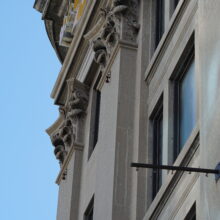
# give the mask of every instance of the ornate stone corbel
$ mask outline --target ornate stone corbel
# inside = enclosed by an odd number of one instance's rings
[[[68,87],[68,94],[66,104],[66,119],[70,125],[72,134],[71,139],[72,137],[72,142],[79,143],[83,143],[84,123],[84,118],[88,104],[89,92],[88,87],[84,84],[75,79],[71,79],[67,81]]]
[[[104,42],[101,38],[97,38],[94,42],[93,40],[94,46],[93,44],[93,49],[95,53],[94,60],[101,65],[104,66],[106,65],[107,55],[107,47],[106,47]]]
[[[60,163],[61,166],[67,154],[67,151],[65,149],[65,145],[62,139],[59,130],[58,132],[51,136],[51,140],[53,145],[54,145],[55,149],[54,148],[54,153],[56,157],[56,159],[58,159]]]
[[[73,148],[75,145],[77,150],[79,145],[83,145],[84,139],[84,119],[86,114],[86,110],[88,105],[89,90],[87,86],[75,79],[71,79],[67,81],[68,88],[68,92],[66,101],[64,106],[60,107],[60,112],[63,116],[63,121],[53,134],[51,136],[51,141],[55,148],[54,151],[56,157],[60,162],[61,166],[72,146]]]
[[[93,40],[93,49],[95,53],[94,60],[104,68],[105,67],[114,47],[119,40],[123,40],[132,43],[136,43],[137,34],[139,29],[138,20],[138,0],[113,0],[111,8],[101,9],[101,16],[104,16],[105,20],[101,30],[95,40]]]
[[[68,88],[68,92],[66,104],[67,118],[69,118],[72,120],[78,117],[84,116],[88,105],[88,96],[89,98],[88,91],[89,93],[88,87],[84,84],[75,79],[71,79],[67,81]]]

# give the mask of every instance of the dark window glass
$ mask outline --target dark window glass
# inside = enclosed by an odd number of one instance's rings
[[[184,219],[185,220],[196,220],[196,202],[192,207],[187,215]]]
[[[170,7],[171,17],[176,8],[179,2],[179,0],[170,0],[171,2],[170,6],[171,8]]]
[[[161,104],[158,109],[154,117],[153,122],[153,164],[160,165],[162,165],[163,144],[163,113],[162,104]],[[153,183],[152,181],[153,189],[153,198],[155,197],[160,188],[162,184],[162,171],[157,169],[153,169]]]
[[[93,197],[89,204],[87,209],[84,215],[84,220],[93,220],[93,216],[94,204],[94,197]]]
[[[165,20],[164,15],[165,17],[164,8],[164,2],[165,4],[164,0],[156,0],[156,5],[155,9],[156,9],[155,13],[156,17],[155,32],[156,37],[155,40],[155,50],[156,48],[157,47],[164,32],[164,24]]]
[[[95,89],[93,89],[92,107],[91,112],[91,119],[90,136],[89,154],[89,158],[94,149],[98,140],[99,130],[99,124],[100,112],[101,96],[101,92]]]
[[[90,214],[89,212],[85,219],[86,220],[93,220],[93,207],[90,211]]]
[[[175,157],[175,159],[183,147],[190,135],[195,125],[196,121],[196,95],[195,74],[195,64],[194,60],[192,60],[187,63],[186,64],[186,68],[181,75],[181,77],[176,83],[176,99],[175,106],[176,124],[175,128],[176,134],[176,138]]]
[[[95,111],[95,117],[94,121],[95,119],[94,128],[94,137],[93,148],[94,148],[98,140],[99,126],[100,110],[101,95],[100,91],[95,91],[95,100],[96,98],[95,102],[96,100]]]
[[[94,84],[92,92],[92,99],[91,112],[90,127],[89,146],[88,153],[88,157],[89,159],[98,141],[99,131],[99,123],[100,113],[101,97],[101,93],[98,89],[97,91],[97,87],[100,81],[102,74],[100,73],[96,79],[96,81]],[[91,79],[90,80],[91,82]]]
[[[175,9],[179,2],[179,0],[174,0],[174,9]]]

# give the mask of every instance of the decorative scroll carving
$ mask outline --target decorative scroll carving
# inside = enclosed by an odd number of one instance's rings
[[[56,157],[60,162],[61,166],[71,147],[73,147],[74,143],[78,146],[83,143],[84,127],[84,119],[88,103],[88,90],[87,86],[80,82],[75,79],[67,80],[68,88],[68,93],[66,102],[64,106],[60,107],[60,114],[63,114],[64,120],[62,124],[59,128],[51,137],[51,141],[55,148],[54,152]]]
[[[66,149],[65,151],[65,146],[60,134],[59,130],[56,134],[52,135],[51,139],[53,146],[54,144],[55,150],[54,148],[54,153],[57,159],[59,160],[60,164],[62,164],[67,153]]]
[[[101,10],[101,16],[104,16],[105,19],[104,24],[97,38],[93,42],[93,49],[95,53],[94,60],[104,68],[106,66],[108,58],[109,58],[114,47],[119,40],[124,40],[128,42],[134,43],[136,42],[137,34],[139,29],[138,20],[138,0],[114,0],[110,9],[106,8]]]

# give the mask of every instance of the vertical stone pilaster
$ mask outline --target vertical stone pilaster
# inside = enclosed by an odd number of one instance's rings
[[[134,151],[134,136],[135,132],[134,128],[135,114],[135,97],[136,89],[135,85],[136,79],[136,73],[135,75],[136,67],[137,49],[129,47],[123,46],[119,50],[120,55],[119,78],[118,96],[117,117],[115,148],[114,173],[114,181],[113,204],[113,208],[112,219],[129,220],[133,219],[131,213],[133,213],[132,206],[134,198],[133,195],[133,186],[136,179],[133,178],[135,170],[130,167],[130,163],[132,162]]]
[[[139,0],[114,0],[110,8],[103,9],[102,14],[104,17],[103,25],[98,34],[93,34],[93,49],[95,53],[94,59],[100,66],[103,73],[114,70],[112,78],[117,78],[119,83],[120,84],[114,86],[118,88],[118,94],[115,96],[117,105],[117,119],[112,119],[116,121],[116,136],[112,143],[115,153],[115,158],[113,162],[114,166],[114,176],[112,204],[112,219],[128,220],[131,219],[132,205],[134,203],[132,182],[135,181],[132,177],[135,170],[130,168],[130,163],[133,157],[134,141],[134,127],[135,105],[136,57],[137,59],[137,39],[139,28],[138,20]],[[102,210],[102,204],[99,204],[98,210],[94,217],[100,218],[106,214]],[[99,196],[99,190],[97,190],[97,196]],[[117,81],[113,80],[110,84]],[[112,93],[112,91],[105,92]],[[103,191],[105,187],[102,186]],[[106,209],[105,212],[109,210]]]

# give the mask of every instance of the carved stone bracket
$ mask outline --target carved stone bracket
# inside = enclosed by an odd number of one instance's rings
[[[89,91],[87,86],[75,79],[71,79],[67,81],[68,89],[68,93],[65,105],[60,108],[60,113],[64,118],[63,122],[59,128],[51,136],[51,141],[55,148],[54,151],[56,157],[59,161],[61,165],[62,165],[68,153],[72,147],[76,146],[76,150],[79,150],[78,146],[83,146],[84,138],[84,121],[87,107],[88,103]]]
[[[104,23],[98,35],[93,42],[93,49],[95,53],[94,60],[104,68],[106,65],[108,60],[111,55],[112,51],[119,40],[121,40],[132,43],[136,43],[136,40],[139,28],[138,21],[138,0],[113,0],[111,8],[106,8],[101,10],[101,16],[104,16]]]

